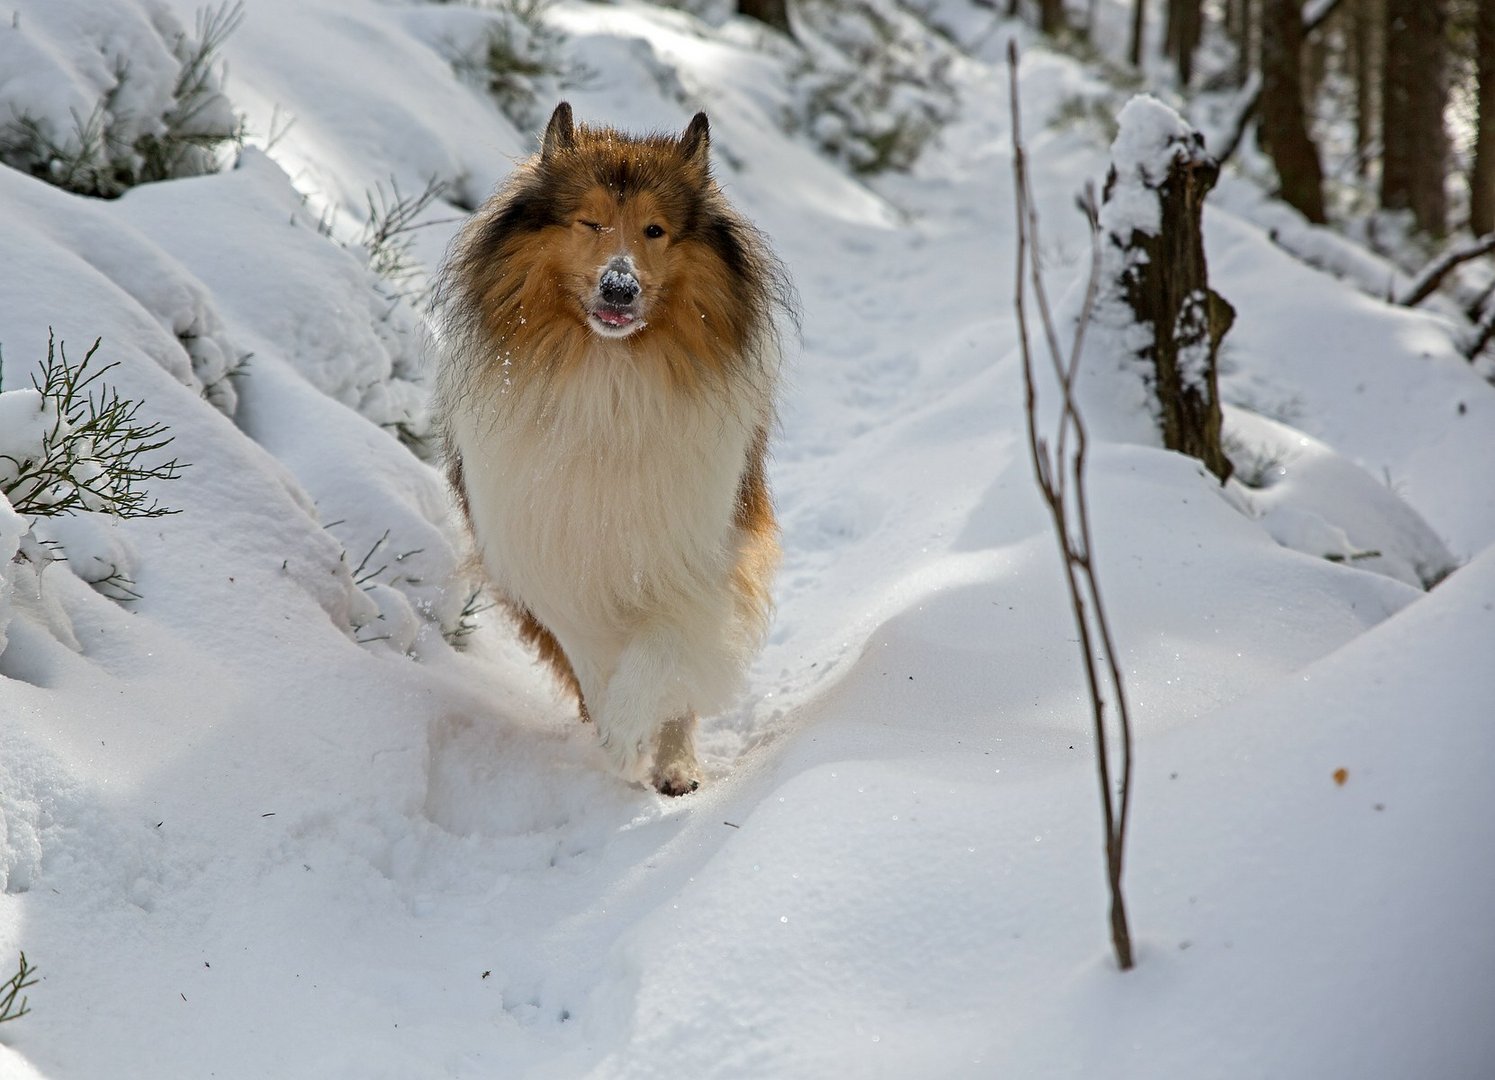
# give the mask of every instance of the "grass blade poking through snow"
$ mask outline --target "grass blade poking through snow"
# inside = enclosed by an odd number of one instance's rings
[[[1092,711],[1097,769],[1102,800],[1112,945],[1118,965],[1123,971],[1133,967],[1133,952],[1122,887],[1123,861],[1132,772],[1132,741],[1130,719],[1114,642],[1107,621],[1095,569],[1085,485],[1087,434],[1073,393],[1085,330],[1094,308],[1100,267],[1099,221],[1093,190],[1081,200],[1091,228],[1092,262],[1085,296],[1068,354],[1063,353],[1042,281],[1038,256],[1038,216],[1031,197],[1021,136],[1017,48],[1009,43],[1014,188],[1017,214],[1017,263],[1015,304],[1024,379],[1027,430],[1036,483],[1050,512],[1072,604]],[[1039,432],[1033,348],[1029,336],[1025,279],[1030,277],[1041,329],[1061,398],[1054,446]],[[1113,695],[1118,713],[1118,784],[1112,785],[1112,753],[1105,713],[1105,695]]]
[[[446,193],[449,184],[432,176],[418,195],[402,195],[396,181],[391,177],[389,194],[380,186],[367,193],[367,221],[361,240],[370,269],[392,287],[392,297],[408,299],[418,308],[425,300],[426,290],[413,284],[424,272],[412,253],[413,237],[409,234],[422,226],[415,221],[428,206]]]
[[[0,1023],[17,1019],[29,1013],[28,998],[21,995],[18,1007],[15,1000],[21,991],[36,984],[35,968],[29,964],[23,952],[20,952],[18,972],[0,984]]]

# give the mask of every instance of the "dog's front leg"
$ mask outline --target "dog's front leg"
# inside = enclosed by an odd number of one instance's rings
[[[665,795],[678,796],[694,791],[699,786],[700,774],[695,752],[695,732],[698,718],[692,713],[666,721],[659,730],[654,756],[652,782],[656,789]]]
[[[693,724],[686,679],[678,661],[685,651],[679,632],[657,625],[642,629],[623,648],[598,710],[594,714],[601,742],[620,774],[630,781],[644,782],[663,725],[680,725],[686,717]],[[683,794],[696,779],[692,730],[688,727],[666,739],[669,762],[659,761],[671,767],[669,794]]]

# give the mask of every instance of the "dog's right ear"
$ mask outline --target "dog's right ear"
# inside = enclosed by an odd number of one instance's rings
[[[550,160],[558,151],[575,147],[575,138],[572,108],[568,102],[563,101],[558,104],[549,121],[542,140],[541,161]]]

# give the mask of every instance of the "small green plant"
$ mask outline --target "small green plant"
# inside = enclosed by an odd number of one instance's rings
[[[443,639],[456,651],[464,651],[467,647],[471,636],[478,627],[477,617],[496,606],[495,602],[487,598],[484,590],[480,585],[470,592],[453,626],[443,630]]]
[[[118,175],[111,157],[119,145],[105,103],[101,102],[86,118],[73,114],[74,130],[71,137],[57,140],[43,122],[26,113],[19,114],[0,130],[0,161],[29,172],[55,186],[75,193],[96,195],[119,194],[127,186]]]
[[[118,363],[88,370],[102,343],[97,338],[80,363],[74,364],[67,358],[64,343],[56,343],[49,331],[48,353],[38,378],[33,376],[31,389],[13,392],[21,395],[6,412],[8,424],[32,424],[38,436],[24,449],[13,447],[0,455],[0,489],[17,513],[46,516],[96,510],[123,518],[160,516],[178,512],[160,505],[145,488],[148,481],[176,479],[184,466],[175,459],[153,465],[154,456],[174,441],[164,425],[139,419],[140,402],[127,400],[99,380]]]
[[[29,1013],[28,998],[22,995],[18,1006],[15,1000],[22,990],[34,985],[36,968],[29,964],[23,950],[19,956],[18,972],[0,984],[0,1023],[17,1019]]]
[[[184,176],[199,175],[211,171],[220,145],[243,146],[243,122],[233,114],[221,92],[216,62],[225,41],[240,26],[244,15],[243,0],[198,11],[194,38],[179,33],[172,48],[182,66],[173,90],[174,105],[163,118],[165,130],[160,135],[148,133],[139,138],[133,147],[141,159],[140,183]]]
[[[128,604],[142,599],[141,594],[135,590],[136,582],[123,571],[115,567],[108,575],[89,582],[90,586],[101,595],[120,604]]]
[[[424,548],[417,548],[390,555],[386,546],[390,535],[390,530],[386,529],[359,561],[350,571],[355,584],[366,592],[379,582],[381,576],[388,572],[393,564],[398,567],[408,559],[423,553]],[[382,584],[397,586],[402,583],[417,585],[422,584],[422,579],[400,571]],[[377,559],[382,560],[377,567],[369,567]],[[329,529],[342,522],[334,522],[325,527]],[[342,558],[345,563],[349,559],[345,550]]]
[[[487,91],[504,114],[522,130],[536,130],[544,121],[547,108],[565,87],[583,84],[592,74],[583,66],[566,59],[563,34],[544,20],[552,0],[500,0],[476,5],[496,16],[475,46],[454,42],[446,43],[453,69],[460,78]]]
[[[893,0],[853,0],[849,3],[834,3],[829,0],[806,0],[795,8],[805,52],[793,73],[795,96],[784,117],[789,130],[806,132],[821,148],[862,175],[909,168],[955,112],[956,93],[952,77],[955,49],[930,31],[921,14]]]
[[[422,547],[393,554],[389,546],[390,530],[386,529],[354,566],[345,548],[340,558],[343,563],[348,565],[353,584],[365,593],[372,593],[377,589],[391,589],[401,593],[400,585],[420,586],[423,578],[404,572],[404,561],[424,552]],[[389,633],[370,635],[363,633],[386,618],[376,603],[371,618],[362,618],[356,613],[350,626],[355,643],[362,645],[388,640],[393,636]],[[325,526],[329,531],[345,522],[340,520],[329,523]],[[392,569],[396,570],[393,576],[385,577]]]
[[[1226,434],[1221,439],[1223,449],[1233,468],[1232,477],[1245,487],[1255,490],[1269,488],[1286,475],[1284,458],[1278,453],[1267,447],[1253,446],[1237,436]]]
[[[180,30],[169,46],[180,66],[168,105],[160,116],[140,116],[119,103],[137,97],[127,57],[116,57],[113,66],[113,84],[85,117],[74,111],[72,131],[57,131],[47,122],[24,112],[0,126],[0,160],[70,192],[111,199],[142,183],[208,173],[217,169],[219,150],[226,145],[243,146],[243,124],[222,92],[218,58],[224,42],[243,20],[242,0],[199,11],[194,35]]]
[[[416,220],[422,212],[447,191],[448,183],[432,176],[418,195],[403,195],[396,180],[391,177],[389,193],[381,185],[366,194],[368,214],[363,234],[360,238],[370,269],[393,288],[392,298],[408,299],[418,307],[424,300],[428,287],[414,284],[423,276],[423,268],[413,255],[413,231],[418,227]]]

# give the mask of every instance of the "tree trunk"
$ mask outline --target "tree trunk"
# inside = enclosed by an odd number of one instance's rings
[[[1123,252],[1120,273],[1112,286],[1136,321],[1151,327],[1151,342],[1137,353],[1147,372],[1165,447],[1196,457],[1223,483],[1232,469],[1220,443],[1222,416],[1219,397],[1217,364],[1219,345],[1234,320],[1233,307],[1209,287],[1201,222],[1204,198],[1218,178],[1218,164],[1204,152],[1202,136],[1190,129],[1185,137],[1170,137],[1167,149],[1172,161],[1160,182],[1148,178],[1156,174],[1133,164],[1113,163],[1104,194],[1109,204],[1118,187],[1118,169],[1128,170],[1127,184],[1140,183],[1158,199],[1159,215],[1155,232],[1135,227],[1135,188],[1124,196],[1120,218],[1126,225],[1108,228],[1106,242]],[[1103,227],[1110,215],[1102,209]]]
[[[1141,64],[1142,39],[1144,30],[1145,0],[1134,0],[1128,54],[1129,63],[1134,68],[1140,68]]]
[[[1066,29],[1066,21],[1063,0],[1041,0],[1040,7],[1040,30],[1044,33],[1050,35],[1057,35]]]
[[[1477,237],[1495,231],[1495,0],[1480,0],[1477,14],[1476,43],[1478,86],[1478,122],[1470,184],[1471,188],[1471,229]]]
[[[1192,66],[1194,54],[1200,41],[1202,22],[1200,0],[1168,0],[1164,51],[1166,56],[1174,62],[1180,87],[1187,87],[1192,77]]]
[[[794,37],[789,21],[787,10],[787,0],[737,0],[737,9],[738,13],[763,23],[783,33],[787,36]]]
[[[1261,138],[1279,176],[1280,196],[1312,222],[1321,224],[1326,221],[1322,189],[1322,172],[1316,146],[1309,135],[1303,105],[1301,60],[1303,48],[1303,25],[1299,0],[1265,0],[1262,15],[1262,51]]]
[[[1232,39],[1236,46],[1236,55],[1233,67],[1233,80],[1236,86],[1244,86],[1255,67],[1253,44],[1255,18],[1253,0],[1236,0],[1228,26]]]
[[[1351,14],[1353,21],[1352,33],[1354,64],[1356,124],[1356,173],[1363,178],[1368,174],[1376,133],[1376,94],[1378,87],[1376,76],[1380,69],[1376,28],[1380,23],[1374,0],[1353,0]]]
[[[1385,72],[1382,109],[1382,162],[1381,205],[1388,210],[1410,209],[1419,230],[1441,237],[1446,227],[1446,201],[1444,186],[1449,146],[1443,117],[1447,101],[1446,48],[1447,0],[1386,0]]]

